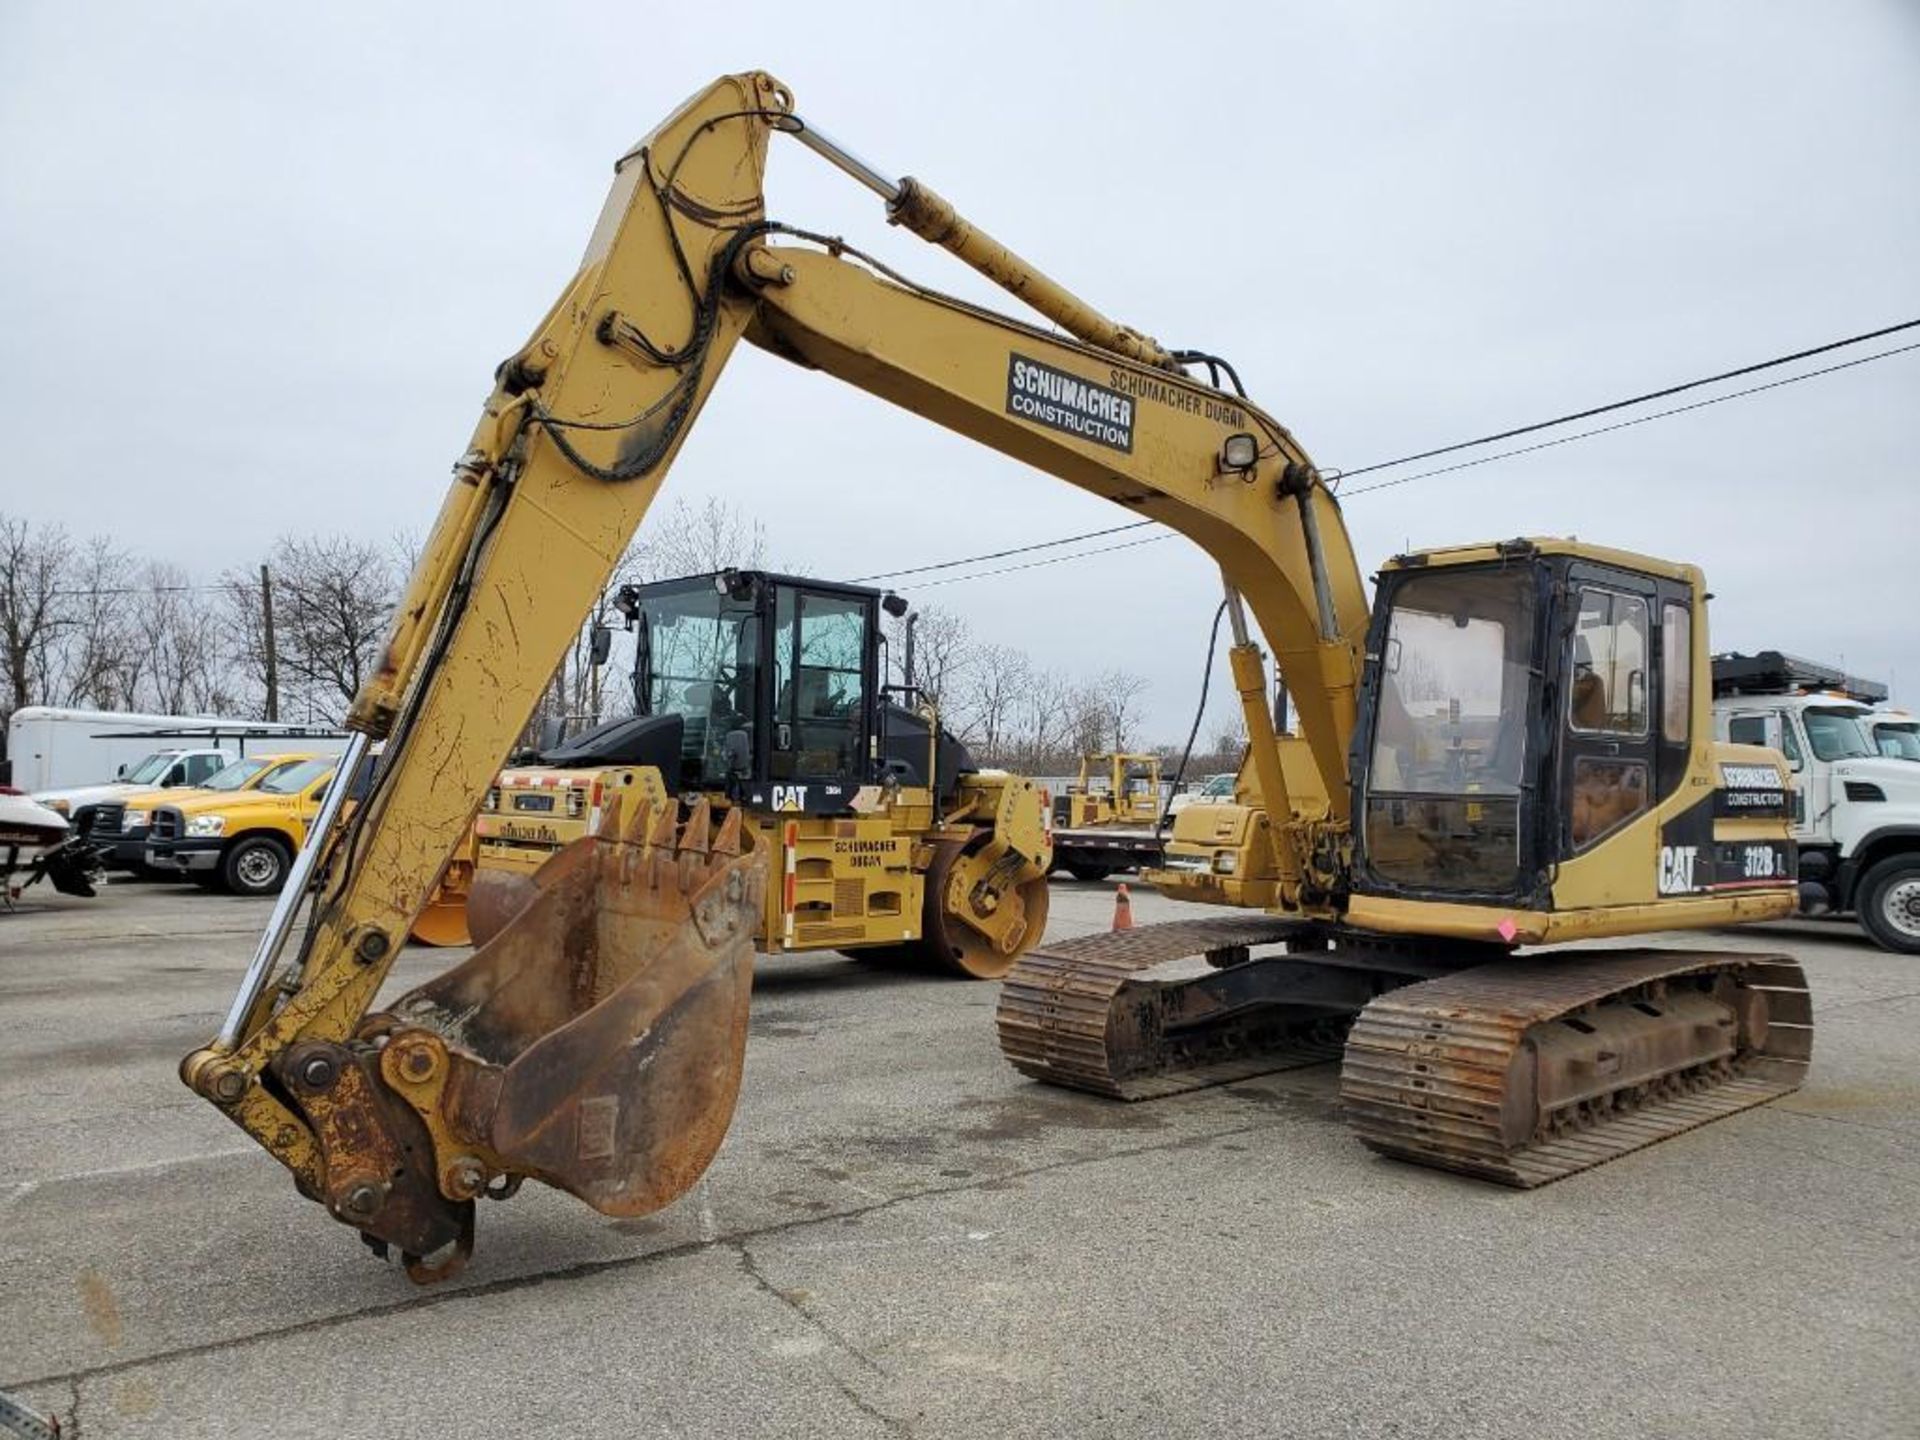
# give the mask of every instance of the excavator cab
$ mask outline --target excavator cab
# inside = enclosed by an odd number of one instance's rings
[[[1399,557],[1383,570],[1368,642],[1353,767],[1357,888],[1396,898],[1552,911],[1555,883],[1563,870],[1674,799],[1689,778],[1697,696],[1706,694],[1704,636],[1696,646],[1694,615],[1705,599],[1696,570],[1564,542],[1516,542]],[[1617,900],[1650,900],[1667,893],[1650,849],[1639,872],[1615,877]],[[1706,889],[1704,871],[1687,889]]]

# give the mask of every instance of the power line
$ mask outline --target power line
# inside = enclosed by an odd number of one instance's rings
[[[1722,395],[1507,451],[1361,486],[1345,493],[1347,497],[1355,496],[1566,444],[1767,391],[1911,351],[1920,350],[1920,341],[1911,344]]]
[[[913,587],[918,590],[1041,567],[1161,542],[1174,538],[1174,531],[1162,534],[1079,552],[1063,556],[1054,556],[1021,564],[932,581]]]
[[[1351,470],[1329,472],[1336,483],[1353,477],[1526,435],[1767,370],[1919,327],[1919,318],[1654,391],[1469,440],[1457,442]],[[1917,342],[1722,395],[1532,445],[1347,490],[1343,499],[1567,444],[1791,385],[1920,349]],[[855,578],[854,583],[870,583],[938,572],[1046,550],[1157,525],[1149,518],[1016,547]],[[938,580],[915,583],[918,590],[1034,569],[1165,540],[1171,533]],[[52,592],[61,598],[220,592],[235,588],[227,583],[150,587],[72,588]]]
[[[1919,318],[1717,374],[1501,432],[1338,473],[1343,479],[1508,439],[1630,407],[1751,374],[1919,327]],[[1809,375],[1830,372],[1817,370]],[[1901,353],[1893,350],[1882,354]]]
[[[959,559],[855,578],[852,583],[861,584],[948,569],[1032,552],[1154,525],[1157,521],[1141,520],[1061,538]]]
[[[1912,320],[1708,377],[1503,432],[1333,474],[1339,480],[1487,444],[1625,408],[1858,344],[1864,341],[1920,327],[1920,320]],[[1918,342],[1705,400],[1530,446],[1345,491],[1342,499],[1575,441],[1778,388],[1919,349]],[[956,559],[865,578],[887,579],[974,564],[1015,554],[1054,548],[1159,523],[1148,520],[1065,536],[1016,549]],[[1049,558],[1027,564],[916,584],[917,589],[1045,566],[1128,546],[1113,546]]]

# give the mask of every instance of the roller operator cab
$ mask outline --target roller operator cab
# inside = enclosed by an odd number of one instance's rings
[[[657,765],[670,791],[719,792],[757,812],[849,815],[875,807],[880,786],[935,787],[949,799],[961,778],[978,768],[958,741],[935,727],[925,715],[902,703],[909,693],[881,681],[881,612],[905,614],[904,601],[875,589],[748,571],[730,570],[625,590],[620,601],[636,634],[635,729],[655,737],[644,760]]]

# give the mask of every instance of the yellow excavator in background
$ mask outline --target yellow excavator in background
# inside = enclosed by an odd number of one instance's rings
[[[1260,814],[1258,858],[1273,874],[1268,913],[1145,928],[1025,954],[1002,987],[1001,1043],[1025,1071],[1118,1095],[1198,1083],[1346,1041],[1344,1091],[1365,1141],[1392,1154],[1523,1184],[1548,1179],[1793,1088],[1810,1056],[1809,998],[1791,961],[1742,953],[1591,949],[1510,956],[1516,946],[1784,916],[1795,903],[1781,768],[1771,752],[1712,742],[1705,592],[1699,570],[1569,541],[1519,541],[1405,555],[1385,570],[1372,609],[1332,491],[1287,429],[1243,397],[1187,373],[1221,363],[1111,322],[967,221],[922,182],[886,177],[804,121],[777,80],[751,72],[710,84],[623,156],[579,270],[525,345],[505,360],[350,724],[354,751],[388,740],[369,797],[343,820],[335,787],[217,1035],[182,1061],[182,1077],[289,1168],[299,1188],[424,1282],[452,1272],[471,1253],[476,1198],[504,1198],[531,1176],[617,1216],[654,1210],[691,1186],[723,1140],[740,1083],[754,945],[770,855],[737,803],[667,793],[561,851],[530,904],[463,964],[372,1011],[395,955],[740,340],[863,389],[1185,535],[1220,563]],[[890,219],[965,260],[1059,328],[1027,324],[923,288],[845,244],[768,218],[761,177],[775,135],[806,145],[884,197]],[[1275,737],[1258,627],[1300,714],[1299,742]],[[1009,904],[1016,876],[987,872],[972,904]],[[1161,962],[1198,955],[1205,975],[1168,974]]]
[[[1075,827],[1111,825],[1153,825],[1161,816],[1161,764],[1159,755],[1113,752],[1082,755],[1078,777],[1055,801],[1055,823]]]
[[[1082,755],[1077,779],[1053,803],[1053,868],[1080,880],[1096,882],[1116,872],[1131,869],[1146,870],[1162,862],[1165,838],[1160,826],[1162,799],[1160,757],[1152,754],[1101,752]]]

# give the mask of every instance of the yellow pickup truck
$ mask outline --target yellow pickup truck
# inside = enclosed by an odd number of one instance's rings
[[[229,793],[200,792],[153,807],[143,860],[151,870],[181,873],[204,886],[243,895],[269,895],[280,891],[336,768],[337,756],[319,756],[279,769],[251,789]]]
[[[259,757],[271,763],[244,788],[166,793],[167,801],[153,806],[142,859],[153,871],[182,874],[205,887],[251,896],[276,894],[282,887],[335,772],[338,756]],[[470,844],[451,860],[448,874],[432,894],[412,933],[415,940],[432,945],[466,945],[465,897],[472,861]],[[368,792],[374,768],[370,760],[356,776],[345,803],[350,811]]]
[[[145,853],[154,810],[167,805],[182,805],[211,793],[226,795],[258,789],[265,781],[297,764],[325,757],[308,752],[254,755],[232,761],[197,786],[147,790],[87,807],[74,820],[89,845],[97,849],[107,867],[140,872],[145,870]]]

